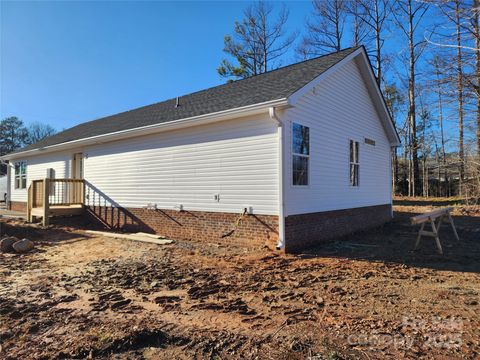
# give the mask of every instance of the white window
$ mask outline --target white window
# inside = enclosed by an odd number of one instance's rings
[[[292,159],[293,185],[298,186],[307,186],[309,183],[309,128],[305,126],[293,122],[292,150],[293,157]]]
[[[353,140],[350,140],[350,185],[353,186],[359,186],[359,143]]]
[[[15,162],[15,178],[14,185],[15,189],[25,189],[27,184],[27,176],[26,171],[27,167],[25,161],[21,161],[19,162]]]

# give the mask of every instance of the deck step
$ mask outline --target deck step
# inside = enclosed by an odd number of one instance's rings
[[[84,209],[85,208],[81,205],[69,205],[71,206],[65,205],[67,206],[50,206],[49,209],[48,216],[59,216],[78,215],[83,213]],[[35,208],[32,208],[31,211],[32,216],[39,217],[43,217],[43,208],[39,207]]]

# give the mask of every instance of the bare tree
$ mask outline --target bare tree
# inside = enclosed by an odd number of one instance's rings
[[[356,0],[355,3],[357,3],[359,8],[358,15],[373,33],[375,42],[375,51],[374,55],[370,55],[375,60],[374,62],[375,72],[378,84],[381,85],[383,79],[382,66],[382,49],[384,42],[384,32],[390,20],[392,5],[390,0]]]
[[[364,45],[365,42],[369,42],[370,38],[371,38],[369,28],[367,24],[364,19],[363,12],[363,8],[360,0],[354,0],[347,3],[347,10],[352,18],[351,26],[352,36],[352,45],[357,46]]]
[[[409,64],[408,77],[408,94],[409,108],[408,110],[410,147],[409,149],[411,156],[411,164],[409,174],[409,195],[416,196],[417,192],[419,177],[418,146],[417,138],[416,105],[416,96],[415,92],[416,86],[416,65],[423,51],[425,42],[424,40],[416,41],[416,35],[422,20],[430,5],[422,2],[415,2],[412,0],[406,0],[397,3],[395,11],[393,11],[397,24],[408,40],[408,60]]]
[[[285,32],[285,26],[287,22],[289,13],[283,6],[274,20],[271,19],[275,16],[273,6],[263,1],[259,1],[245,8],[243,20],[235,23],[234,32],[233,37],[228,35],[224,37],[224,52],[235,58],[238,64],[233,64],[228,60],[224,59],[216,71],[223,77],[230,78],[244,78],[266,72],[274,66],[275,61],[285,54],[293,43],[297,35],[293,33],[287,36]]]
[[[438,56],[434,57],[432,64],[434,68],[435,76],[433,83],[437,96],[438,112],[438,116],[441,145],[441,156],[438,157],[438,163],[439,173],[438,180],[440,185],[441,179],[441,173],[440,169],[444,168],[443,169],[443,174],[445,182],[445,189],[444,194],[448,194],[448,172],[446,162],[445,138],[444,123],[444,108],[443,91],[442,86],[444,82],[442,75],[442,69],[446,67],[445,61]]]
[[[50,125],[39,122],[34,122],[28,127],[27,132],[27,136],[25,142],[27,144],[33,144],[47,137],[55,134],[56,130],[51,126]]]
[[[455,23],[456,33],[457,55],[457,80],[458,98],[459,140],[459,149],[460,171],[460,180],[463,181],[464,177],[465,156],[464,143],[464,110],[463,85],[462,50],[460,46],[462,45],[461,31],[460,8],[460,4],[459,0],[455,0]]]
[[[329,52],[340,51],[343,46],[343,39],[346,19],[348,14],[348,9],[344,0],[332,0],[328,1],[320,0],[316,0],[312,1],[313,9],[312,19],[307,21],[307,34],[303,39],[297,50],[302,56],[307,58],[321,55]]]
[[[399,121],[398,116],[402,110],[405,103],[405,100],[402,94],[398,88],[395,84],[385,86],[384,94],[385,101],[392,117],[396,125],[399,130],[399,134],[402,138],[403,132],[403,127],[399,125]],[[392,180],[393,178],[393,187],[395,194],[399,184],[399,171],[398,150],[396,147],[393,153]]]
[[[430,31],[432,39],[428,41],[439,48],[456,50],[456,70],[457,101],[459,124],[459,159],[460,167],[463,167],[465,163],[465,150],[464,137],[465,115],[466,114],[465,103],[466,99],[470,96],[469,92],[473,93],[477,100],[476,108],[477,128],[476,138],[477,148],[477,154],[480,155],[480,40],[479,19],[480,5],[478,0],[467,1],[456,0],[452,1],[434,0],[429,1],[434,3],[443,15],[454,27],[443,26],[437,31]],[[466,72],[466,69],[472,69],[471,73]],[[475,62],[473,69],[469,64]],[[470,59],[473,53],[475,60]],[[465,174],[462,168],[460,173]]]

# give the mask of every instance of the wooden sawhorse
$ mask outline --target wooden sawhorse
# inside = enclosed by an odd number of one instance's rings
[[[434,237],[436,242],[437,247],[440,254],[443,254],[443,250],[440,242],[439,235],[440,228],[442,223],[445,218],[448,218],[448,220],[451,225],[454,234],[457,241],[460,240],[458,235],[452,218],[450,213],[454,208],[444,208],[427,213],[416,216],[411,218],[412,225],[421,224],[421,228],[420,229],[416,240],[415,251],[418,247],[422,236]],[[424,228],[426,223],[430,223],[433,231],[425,231]]]

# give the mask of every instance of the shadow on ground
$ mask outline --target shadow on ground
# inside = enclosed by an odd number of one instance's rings
[[[5,224],[5,235],[14,236],[20,239],[26,238],[35,242],[33,243],[49,246],[59,245],[66,242],[72,243],[72,241],[78,241],[85,240],[86,236],[83,234],[70,231],[72,229],[57,227],[40,228],[40,226],[28,225],[15,221],[7,221]]]
[[[303,257],[326,257],[343,258],[401,264],[413,267],[420,267],[441,270],[480,273],[480,217],[470,216],[453,216],[454,221],[461,241],[457,242],[449,224],[444,223],[441,228],[440,238],[444,251],[444,255],[438,255],[434,239],[429,237],[423,237],[418,250],[413,251],[419,226],[411,226],[409,219],[416,214],[408,212],[395,212],[394,220],[380,228],[350,235],[338,240],[322,244],[299,255]]]

